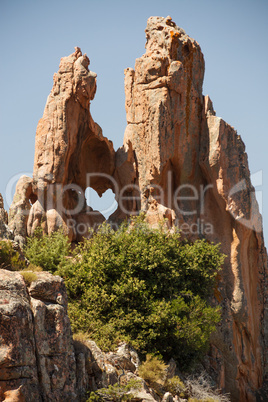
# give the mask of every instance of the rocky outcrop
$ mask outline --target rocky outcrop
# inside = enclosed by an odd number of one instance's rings
[[[63,280],[59,277],[40,272],[34,273],[25,272],[23,277],[20,273],[3,270],[0,270],[0,331],[1,335],[0,374],[0,401],[59,401],[63,398],[69,401],[77,401],[75,370],[76,366],[69,319],[67,313],[67,299]]]
[[[81,50],[77,47],[75,53],[61,59],[58,73],[54,74],[53,80],[54,82],[52,90],[48,98],[43,116],[39,122],[36,133],[36,146],[34,166],[34,186],[41,191],[45,189],[48,184],[77,185],[83,190],[88,186],[87,179],[87,174],[101,173],[111,175],[114,168],[114,153],[112,143],[103,137],[101,129],[92,119],[89,109],[90,101],[94,98],[96,90],[96,74],[90,71],[88,67],[90,62],[86,54],[82,55]],[[90,184],[100,195],[108,188],[105,178],[101,181],[98,176],[98,182],[93,178]]]
[[[115,154],[111,143],[102,135],[101,130],[91,117],[89,107],[96,90],[96,75],[88,70],[89,59],[78,49],[71,55],[62,59],[58,73],[54,75],[54,84],[46,105],[43,117],[38,124],[36,136],[36,147],[33,179],[23,178],[18,185],[10,216],[10,223],[15,235],[21,242],[26,233],[30,236],[40,223],[48,234],[62,226],[72,241],[79,241],[87,232],[87,228],[103,221],[104,217],[86,205],[84,191],[89,185],[101,195],[107,188],[112,188],[119,205],[118,209],[109,219],[116,223],[140,210],[147,211],[147,221],[153,226],[164,217],[169,226],[178,225],[183,236],[189,239],[202,237],[221,244],[222,250],[226,255],[225,263],[215,292],[214,303],[221,303],[223,318],[211,342],[211,350],[206,362],[208,370],[222,389],[230,393],[234,401],[254,401],[268,374],[267,337],[268,333],[267,302],[267,255],[263,239],[261,218],[252,185],[243,141],[233,128],[216,115],[211,100],[202,94],[204,70],[204,60],[199,44],[191,38],[169,18],[150,17],[146,29],[146,53],[136,61],[135,70],[129,68],[125,70],[125,84],[127,123],[123,145]],[[25,218],[21,212],[21,204],[28,213]]]
[[[211,190],[207,192],[204,198],[204,210],[203,219],[210,222],[214,230],[207,238],[215,242],[221,242],[223,251],[227,256],[218,290],[217,298],[221,302],[223,313],[222,323],[218,331],[214,336],[210,364],[211,369],[216,371],[221,387],[225,386],[237,400],[255,400],[254,391],[260,388],[264,377],[267,373],[267,317],[265,311],[267,307],[267,256],[262,233],[262,222],[255,196],[254,189],[250,181],[250,176],[244,144],[236,131],[215,114],[210,99],[206,98],[204,104],[204,126],[202,132],[202,148],[200,154],[200,164],[205,179],[212,185]]]

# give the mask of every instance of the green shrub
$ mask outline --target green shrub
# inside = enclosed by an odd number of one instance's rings
[[[182,369],[195,362],[206,350],[211,332],[215,329],[215,325],[220,319],[219,308],[211,307],[207,300],[213,291],[216,276],[225,257],[220,253],[218,245],[210,244],[202,240],[191,243],[180,241],[179,233],[169,234],[163,228],[151,229],[138,218],[129,226],[124,223],[116,233],[108,224],[103,224],[92,238],[79,245],[73,253],[73,259],[61,259],[61,264],[54,262],[53,273],[58,265],[57,273],[65,279],[69,298],[69,315],[74,332],[87,332],[105,351],[116,347],[119,341],[129,342],[144,356],[148,353],[160,353],[165,358],[175,357]],[[45,267],[38,259],[35,263]],[[46,265],[51,268],[51,263]]]
[[[67,236],[61,231],[54,232],[50,235],[42,235],[42,228],[38,228],[36,231],[34,236],[27,239],[27,243],[24,251],[27,258],[33,265],[39,266],[43,269],[52,273],[53,273],[57,270],[59,265],[70,252],[70,244]]]
[[[26,267],[26,264],[24,260],[18,251],[14,250],[13,243],[9,240],[1,240],[0,243],[0,268],[9,270],[14,271],[20,270]]]

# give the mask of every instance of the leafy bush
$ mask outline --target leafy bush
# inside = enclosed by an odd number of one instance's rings
[[[26,267],[26,264],[19,252],[14,249],[13,244],[10,240],[1,240],[0,243],[0,267],[1,269],[5,269],[13,271],[20,270]]]
[[[194,243],[182,242],[178,233],[170,234],[163,227],[152,229],[138,218],[129,226],[124,223],[116,233],[108,224],[103,224],[95,235],[78,246],[72,254],[72,259],[60,259],[61,264],[55,260],[51,263],[50,258],[46,258],[48,268],[54,272],[58,266],[57,273],[65,279],[69,297],[69,314],[74,332],[86,332],[105,350],[113,349],[120,341],[130,342],[144,357],[147,353],[161,353],[164,358],[173,357],[178,360],[181,368],[186,368],[203,354],[207,347],[210,335],[220,318],[219,308],[211,307],[207,300],[214,288],[216,276],[225,257],[220,253],[218,245],[210,244],[203,240]],[[52,244],[50,239],[43,242],[50,254]],[[35,263],[44,267],[44,252],[42,252],[42,262],[39,258]],[[41,244],[37,241],[35,250],[40,253]],[[30,250],[33,251],[33,243],[30,243]],[[27,255],[30,260],[29,250]]]
[[[167,378],[167,366],[160,357],[148,354],[146,357],[146,361],[139,366],[138,371],[139,376],[143,378],[148,384],[159,396],[163,396],[165,392],[170,392],[174,396],[179,396],[183,398],[185,397],[187,389],[181,379],[177,375],[171,378]]]
[[[50,235],[43,235],[41,226],[36,231],[34,236],[27,239],[27,244],[24,250],[26,256],[31,263],[37,266],[41,267],[45,270],[53,273],[57,270],[59,265],[70,252],[70,244],[67,236],[64,235],[62,231],[55,232]]]

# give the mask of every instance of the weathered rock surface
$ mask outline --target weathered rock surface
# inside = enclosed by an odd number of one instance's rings
[[[27,287],[21,274],[0,269],[0,331],[1,335],[0,360],[0,401],[59,401],[63,399],[70,401],[76,401],[76,365],[69,320],[67,313],[67,299],[63,280],[59,277],[46,273],[34,273],[35,277],[33,282]]]
[[[169,226],[178,225],[185,237],[192,239],[204,237],[213,242],[220,242],[226,258],[214,301],[222,305],[223,319],[212,339],[210,356],[206,360],[207,368],[224,392],[230,392],[233,401],[254,401],[268,375],[267,256],[262,233],[262,222],[251,181],[244,143],[234,129],[215,114],[211,100],[202,94],[204,60],[199,44],[188,36],[170,18],[150,17],[146,30],[146,53],[136,61],[135,69],[125,69],[125,82],[127,125],[123,145],[115,154],[111,142],[104,138],[99,127],[93,120],[88,109],[96,90],[96,75],[88,70],[89,60],[78,48],[71,56],[62,59],[58,73],[54,75],[54,84],[46,105],[44,114],[37,127],[33,181],[21,178],[10,214],[11,227],[18,239],[23,242],[24,234],[32,234],[36,226],[42,224],[45,231],[49,233],[61,227],[65,229],[72,241],[79,241],[86,233],[88,228],[104,220],[103,216],[92,211],[85,203],[84,191],[89,185],[101,195],[107,188],[113,188],[120,207],[109,219],[118,222],[128,215],[143,210],[147,212],[147,220],[153,226],[166,217]],[[30,213],[26,218],[22,215],[20,205]],[[114,190],[111,177],[116,182],[118,192]],[[86,364],[81,356],[79,364],[82,368]],[[80,387],[89,380],[84,376]]]
[[[54,84],[46,104],[44,114],[38,125],[36,135],[36,148],[34,166],[34,183],[40,189],[44,189],[47,184],[51,184],[78,185],[83,191],[87,186],[86,178],[87,173],[101,173],[112,174],[114,167],[114,153],[112,143],[103,137],[100,127],[93,121],[89,109],[90,101],[94,98],[96,90],[96,74],[90,71],[88,67],[90,62],[86,54],[82,55],[81,50],[77,47],[75,53],[61,59],[58,73],[54,74]],[[104,178],[103,182],[91,181],[91,186],[101,195],[107,188]]]
[[[124,343],[119,346],[116,352],[111,352],[105,353],[97,346],[95,342],[89,339],[85,339],[82,341],[75,340],[75,345],[77,361],[82,361],[86,363],[80,364],[79,378],[78,382],[82,380],[83,384],[87,384],[88,389],[95,391],[102,388],[106,388],[119,382],[122,385],[130,380],[134,380],[140,384],[139,388],[130,391],[133,396],[133,401],[140,402],[158,402],[168,400],[156,394],[153,389],[150,389],[144,380],[138,376],[138,367],[140,364],[139,358],[137,352],[131,347]],[[172,369],[167,371],[167,379],[175,375],[176,365],[174,365],[173,362],[167,367]],[[174,399],[170,393],[168,401],[173,402],[181,400],[177,398]],[[84,391],[86,387],[79,387]]]

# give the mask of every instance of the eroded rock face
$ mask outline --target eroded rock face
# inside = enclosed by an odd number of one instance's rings
[[[17,401],[27,400],[32,401],[37,401],[41,400],[39,390],[37,367],[35,349],[34,329],[29,297],[27,293],[25,284],[21,275],[17,273],[4,270],[0,270],[0,283],[1,311],[0,315],[1,325],[1,343],[0,388],[0,399],[3,401],[8,400],[12,400],[12,396]]]
[[[215,231],[206,238],[215,242],[221,242],[223,252],[227,255],[220,284],[218,298],[221,302],[223,309],[223,320],[213,342],[211,366],[215,368],[222,386],[228,387],[238,400],[255,400],[254,391],[260,387],[267,370],[267,317],[265,313],[267,290],[267,256],[262,233],[262,222],[255,196],[255,192],[250,180],[250,175],[244,144],[236,131],[215,114],[211,102],[207,96],[204,103],[204,127],[202,133],[202,149],[200,153],[200,163],[204,176],[212,186],[211,190],[206,193],[204,202],[207,207],[204,211],[203,219],[208,220],[212,225]]]
[[[96,90],[96,74],[89,70],[89,60],[86,54],[82,55],[81,50],[77,47],[75,53],[61,59],[58,73],[55,73],[53,78],[54,84],[46,104],[44,113],[38,124],[36,135],[36,145],[34,167],[34,181],[36,186],[41,189],[46,187],[46,184],[77,184],[84,191],[86,187],[86,174],[99,172],[112,174],[114,168],[112,143],[103,137],[100,127],[93,121],[89,109],[90,101],[94,98]],[[101,194],[107,187],[105,182],[96,184],[93,180],[92,187]]]
[[[69,319],[67,313],[67,298],[64,284],[62,278],[41,272],[34,273],[34,281],[27,287],[21,274],[5,270],[0,270],[0,330],[1,336],[0,359],[0,401],[59,401],[63,399],[70,401],[76,401],[76,366]]]

